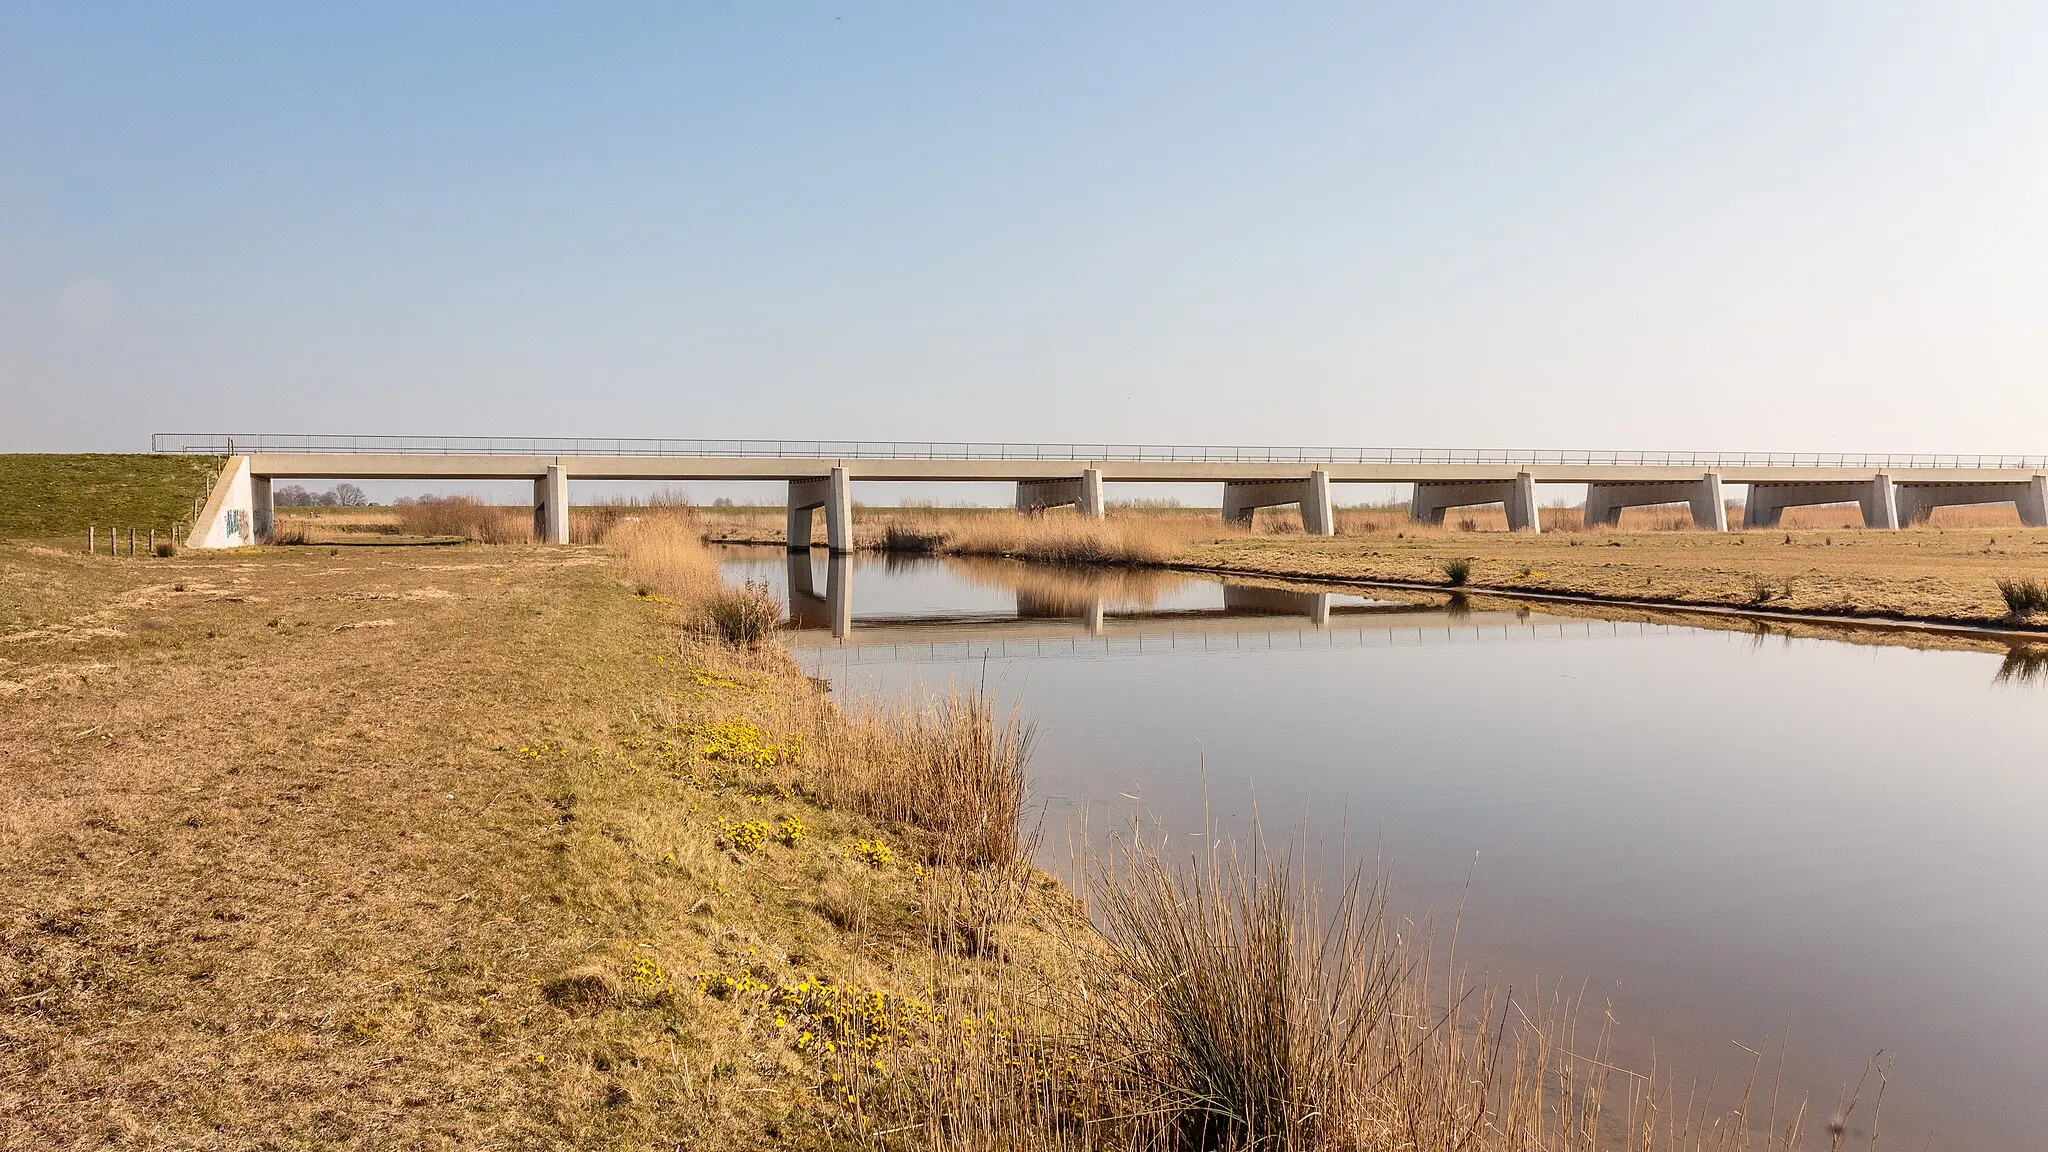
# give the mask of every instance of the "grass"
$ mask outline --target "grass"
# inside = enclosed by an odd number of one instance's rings
[[[1441,561],[1439,565],[1447,584],[1454,587],[1461,587],[1467,584],[1472,570],[1472,562],[1470,558],[1462,557],[1455,557]]]
[[[2048,611],[2048,579],[2028,578],[2001,578],[1996,581],[1996,586],[2005,603],[2009,615],[2015,620],[2037,613]]]
[[[1432,974],[1426,931],[1390,939],[1379,877],[1356,872],[1320,905],[1314,869],[1222,845],[1183,864],[1135,844],[1089,885],[1098,932],[1072,894],[1029,866],[1028,727],[975,693],[839,707],[775,646],[725,644],[709,616],[720,587],[688,513],[617,521],[603,546],[197,553],[133,564],[0,544],[1,687],[11,722],[0,730],[0,991],[0,1146],[384,1146],[1200,1149],[1234,1147],[1503,1150],[1762,1146],[1747,1123],[1678,1102],[1610,1065],[1602,1037],[1574,1035],[1569,1011]]]
[[[758,646],[774,632],[781,614],[781,605],[766,585],[750,582],[740,588],[724,588],[713,593],[706,599],[705,612],[713,628],[726,643],[746,647]]]
[[[0,538],[78,539],[81,550],[87,526],[170,530],[175,523],[191,523],[194,500],[206,496],[214,474],[225,461],[218,457],[136,454],[0,454],[0,491],[8,495],[0,504]]]

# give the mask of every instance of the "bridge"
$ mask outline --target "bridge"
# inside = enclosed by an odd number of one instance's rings
[[[1586,523],[1615,524],[1625,507],[1686,503],[1697,528],[1728,531],[1724,488],[1746,487],[1743,528],[1773,528],[1785,507],[1855,502],[1869,528],[1897,529],[1942,506],[2011,502],[2026,526],[2048,527],[2048,456],[1395,449],[1006,443],[156,434],[152,451],[228,457],[187,546],[216,549],[271,542],[273,481],[284,479],[409,480],[531,480],[536,540],[560,544],[568,541],[569,483],[573,480],[678,482],[732,480],[787,482],[787,539],[809,542],[815,513],[822,509],[831,552],[852,551],[852,490],[855,482],[1012,482],[1020,513],[1071,505],[1082,517],[1102,517],[1105,483],[1220,483],[1223,520],[1244,525],[1260,507],[1297,506],[1305,533],[1334,535],[1332,486],[1345,483],[1411,484],[1411,515],[1420,522],[1440,524],[1451,508],[1503,504],[1512,530],[1540,532],[1539,484],[1586,485]]]

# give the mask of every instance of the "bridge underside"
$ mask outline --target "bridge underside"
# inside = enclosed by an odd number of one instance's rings
[[[1709,471],[1664,464],[1573,463],[1569,464],[1334,463],[1309,465],[1274,461],[1142,461],[879,459],[599,456],[430,455],[395,453],[261,453],[231,457],[187,543],[192,548],[220,548],[272,542],[274,518],[271,487],[279,479],[424,480],[531,480],[536,540],[567,543],[570,480],[659,481],[771,480],[788,483],[786,536],[792,547],[809,547],[816,510],[824,509],[827,547],[837,554],[853,550],[851,491],[854,481],[1013,482],[1020,513],[1068,505],[1087,518],[1105,514],[1104,483],[1219,483],[1223,519],[1243,525],[1257,508],[1298,505],[1305,533],[1334,535],[1332,485],[1343,483],[1412,484],[1411,514],[1419,522],[1441,524],[1448,509],[1499,502],[1513,530],[1540,531],[1537,484],[1586,484],[1588,524],[1615,524],[1623,507],[1685,502],[1700,529],[1727,530],[1723,485],[1747,485],[1744,528],[1775,527],[1785,507],[1855,501],[1870,528],[1892,528],[1922,520],[1933,507],[2012,501],[2027,526],[2048,526],[2048,467],[1910,467],[1881,472],[1843,466],[1741,465]]]

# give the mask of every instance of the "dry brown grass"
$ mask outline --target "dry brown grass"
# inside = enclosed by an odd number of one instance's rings
[[[1004,509],[943,509],[884,510],[860,509],[855,512],[855,547],[863,549],[1013,558],[1064,564],[1162,563],[1197,542],[1236,537],[1244,533],[1221,524],[1214,513],[1197,510],[1113,510],[1104,521],[1080,519],[1069,510],[1052,510],[1038,515],[1019,515]],[[708,541],[741,543],[782,543],[785,528],[779,513],[755,509],[703,509],[701,521]]]
[[[1074,906],[1056,887],[977,880],[988,869],[916,868],[926,833],[820,805],[806,789],[804,748],[830,738],[836,712],[778,651],[711,644],[686,615],[687,573],[716,577],[690,548],[638,553],[639,573],[679,594],[638,598],[623,565],[594,549],[349,550],[344,559],[286,549],[116,562],[0,546],[0,688],[9,719],[0,734],[0,1147],[830,1146],[895,1122],[885,1103],[919,1061],[910,1040],[864,1050],[863,996],[949,1020],[994,970],[1037,971],[1063,953],[1047,941]],[[699,973],[724,973],[745,985],[723,996],[701,990]],[[989,947],[933,946],[962,936],[973,927]],[[732,834],[760,820],[763,840]]]
[[[1426,947],[1389,943],[1372,880],[1319,909],[1308,876],[1254,857],[1208,856],[1185,868],[1138,849],[1092,889],[1107,935],[1090,930],[1071,896],[1027,864],[1023,728],[974,695],[848,713],[832,704],[776,647],[713,643],[697,614],[717,588],[687,517],[615,528],[610,549],[354,550],[343,560],[286,549],[117,562],[0,546],[0,684],[10,716],[0,738],[0,1147],[335,1147],[519,1146],[1208,1148],[1278,1133],[1274,1147],[1497,1150],[1757,1146],[1750,1122],[1669,1105],[1571,1033],[1569,1016],[1429,974]],[[1667,1104],[1657,1142],[1628,1142],[1653,1097]]]
[[[528,507],[486,504],[472,497],[452,496],[426,499],[394,509],[402,533],[423,537],[449,537],[487,544],[523,544],[533,542],[532,510]]]

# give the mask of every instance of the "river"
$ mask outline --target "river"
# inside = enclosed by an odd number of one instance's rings
[[[1392,871],[1397,909],[1458,924],[1458,962],[1517,987],[1584,996],[1593,1017],[1611,1005],[1623,1056],[1729,1092],[1764,1050],[1766,1082],[1784,1059],[1784,1096],[1805,1098],[1820,1125],[1881,1049],[1889,1069],[1879,1147],[2039,1149],[2048,1129],[2048,687],[2037,667],[2014,658],[1519,610],[1503,601],[1396,603],[1363,595],[1236,587],[1194,574],[1069,571],[1003,561],[785,555],[780,549],[726,548],[719,553],[727,579],[765,581],[790,607],[792,652],[843,696],[983,683],[1037,725],[1031,788],[1046,831],[1041,862],[1065,875],[1075,841],[1138,819],[1170,838],[1202,834],[1206,815],[1240,836],[1256,818],[1270,836],[1300,831],[1332,852],[1377,853]],[[1869,1120],[1872,1079],[1853,1126]]]

